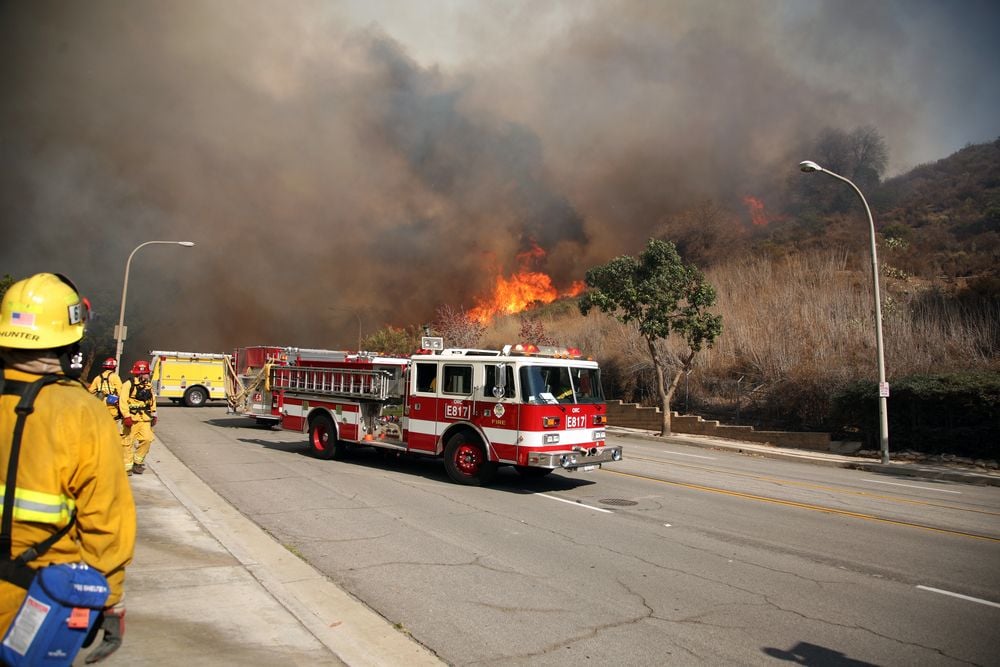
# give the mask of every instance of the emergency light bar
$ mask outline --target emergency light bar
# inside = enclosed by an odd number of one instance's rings
[[[578,348],[546,345],[540,346],[528,343],[520,343],[515,345],[510,345],[504,346],[504,354],[514,356],[542,356],[556,358],[562,358],[573,359],[582,358],[582,351]]]

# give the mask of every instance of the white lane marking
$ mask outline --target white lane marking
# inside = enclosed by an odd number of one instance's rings
[[[917,585],[916,588],[924,590],[954,597],[969,601],[994,607],[1000,608],[1000,603],[997,603],[957,593],[921,585]]]
[[[699,455],[689,454],[684,453],[674,452],[663,450],[663,453],[670,455],[684,456],[703,459],[714,460],[715,457]]]
[[[568,500],[544,494],[537,494],[538,496],[562,502],[576,506],[600,512],[609,513],[614,513],[613,511],[594,507],[575,501]]]
[[[934,491],[946,493],[959,494],[959,495],[963,492],[957,491],[917,485],[897,483],[874,479],[868,479],[867,481],[891,485]]]

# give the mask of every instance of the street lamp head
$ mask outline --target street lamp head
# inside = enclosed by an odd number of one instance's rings
[[[823,171],[823,168],[816,163],[812,161],[802,161],[799,165],[800,170],[805,173],[810,173],[818,171]]]
[[[133,249],[126,260],[118,325],[115,330],[116,346],[116,354],[115,359],[116,365],[120,364],[126,329],[124,325],[124,320],[126,300],[130,265],[134,255],[142,248],[152,244],[168,244],[179,245],[185,247],[192,247],[196,245],[193,241],[150,240],[141,243]]]

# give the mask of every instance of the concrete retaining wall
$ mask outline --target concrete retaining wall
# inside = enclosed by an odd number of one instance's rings
[[[736,426],[722,425],[718,420],[705,420],[699,416],[689,415],[679,415],[674,411],[671,416],[671,430],[675,433],[692,434],[769,444],[774,446],[821,451],[832,451],[831,441],[829,433],[770,431],[756,431],[752,426]],[[662,424],[662,411],[658,408],[640,406],[636,404],[616,400],[607,402],[607,412],[609,425],[648,430],[660,431]]]

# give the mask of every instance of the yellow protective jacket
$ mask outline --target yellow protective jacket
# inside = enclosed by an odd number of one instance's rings
[[[75,526],[44,554],[29,564],[36,569],[54,563],[85,562],[107,576],[111,592],[107,605],[116,604],[123,596],[126,565],[132,560],[136,535],[136,511],[130,487],[122,465],[120,436],[105,408],[74,381],[67,380],[43,387],[35,400],[33,413],[27,417],[23,433],[16,483],[14,518],[12,529],[12,557],[42,541],[67,523],[74,506],[77,512]],[[16,416],[14,410],[20,396],[0,394],[0,491],[9,492],[5,485]],[[0,581],[0,635],[5,633],[25,595],[25,590],[5,581]],[[8,368],[2,371],[6,379],[32,382],[40,376]]]
[[[96,395],[100,392],[105,395],[112,394],[121,398],[123,386],[121,379],[113,370],[105,369],[101,373],[94,377],[87,390],[92,394]],[[119,405],[107,405],[106,408],[113,418],[118,419],[122,416]]]
[[[122,412],[123,416],[132,418],[133,422],[150,422],[156,415],[156,400],[152,393],[152,383],[148,381],[143,382],[135,378],[130,378],[123,383],[122,392]],[[137,397],[136,392],[140,389],[147,389],[151,398],[144,400]]]

